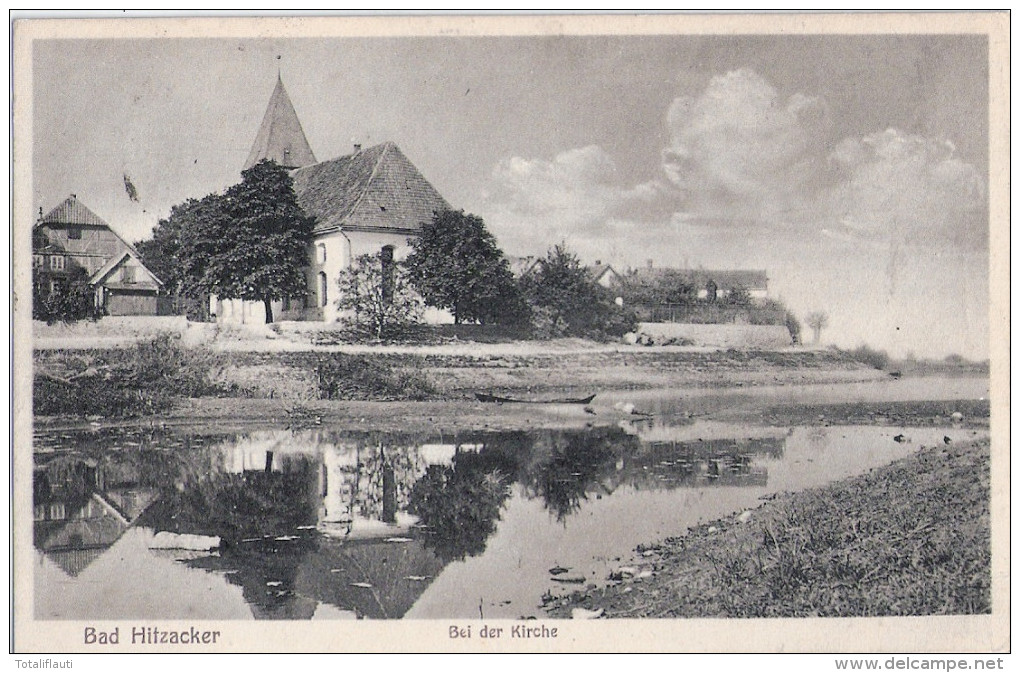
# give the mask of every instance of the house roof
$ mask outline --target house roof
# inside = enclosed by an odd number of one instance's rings
[[[606,274],[610,272],[616,276],[620,276],[610,264],[602,263],[597,263],[589,267],[593,278],[597,280],[601,278]]]
[[[353,154],[295,170],[293,174],[295,192],[302,210],[316,218],[315,234],[338,230],[387,232],[416,234],[423,223],[431,221],[435,212],[448,209],[449,205],[393,142],[385,142]]]
[[[682,277],[700,287],[705,285],[711,280],[721,289],[740,287],[750,291],[767,289],[768,281],[766,270],[744,270],[740,269],[726,270],[694,269],[679,269],[664,267],[649,268],[643,267],[632,271],[631,276],[640,279],[655,279],[673,275]]]
[[[61,203],[50,211],[39,220],[39,224],[60,224],[100,226],[109,228],[109,224],[84,205],[72,194]]]
[[[119,254],[112,257],[99,269],[90,277],[89,282],[92,285],[101,284],[125,259],[129,257],[133,258],[141,269],[151,277],[157,287],[163,285],[162,281],[150,270],[146,267],[137,254],[133,249],[127,249]],[[130,286],[137,289],[145,289],[147,285],[152,285],[144,282],[140,282]]]
[[[506,256],[512,273],[514,277],[520,278],[535,271],[540,261],[539,257],[527,256],[520,257]]]
[[[282,77],[278,76],[277,82],[272,94],[256,138],[244,166],[245,170],[266,159],[272,160],[284,167],[292,168],[315,164],[316,160],[305,135],[293,105],[282,82]]]

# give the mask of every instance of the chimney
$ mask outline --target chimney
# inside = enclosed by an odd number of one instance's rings
[[[654,264],[653,259],[649,258],[648,260],[647,258],[647,267],[649,270],[652,269]]]
[[[363,146],[359,143],[355,143],[357,144],[354,144],[354,152],[357,153],[361,151],[362,147]]]

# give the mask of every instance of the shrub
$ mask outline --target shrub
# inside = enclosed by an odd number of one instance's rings
[[[317,390],[319,399],[338,400],[378,399],[401,400],[421,400],[430,398],[435,391],[426,375],[416,370],[395,372],[388,366],[371,358],[340,353],[335,353],[322,358],[316,365]]]
[[[800,322],[792,312],[787,311],[785,314],[785,325],[789,332],[793,346],[802,344],[801,332],[802,328]]]
[[[885,351],[874,349],[866,345],[862,345],[856,348],[846,351],[840,351],[845,353],[855,360],[873,367],[880,370],[884,370],[889,364],[890,359],[888,355]]]
[[[380,255],[369,255],[365,254],[355,259],[353,264],[342,272],[338,280],[340,298],[336,301],[339,309],[351,312],[351,325],[376,339],[397,338],[421,320],[422,302],[409,283],[407,271],[403,266]]]
[[[157,413],[170,407],[175,399],[224,392],[212,383],[217,369],[222,368],[221,357],[203,349],[185,349],[179,344],[177,335],[162,333],[125,351],[108,351],[97,357],[76,359],[71,364],[69,372],[58,374],[41,369],[35,373],[33,389],[33,412],[45,415],[65,414],[81,416],[130,416]]]
[[[77,267],[72,269],[62,285],[51,292],[46,279],[35,274],[33,278],[33,319],[43,320],[50,324],[58,322],[73,322],[81,320],[95,321],[101,316],[94,302],[94,289],[89,283],[89,275],[83,268]]]

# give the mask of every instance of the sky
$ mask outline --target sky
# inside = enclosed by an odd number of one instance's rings
[[[51,209],[72,193],[132,243],[146,237],[171,206],[236,184],[279,72],[319,161],[392,140],[454,207],[481,216],[509,255],[540,255],[562,241],[585,262],[609,262],[619,271],[636,266],[766,269],[771,296],[782,299],[801,319],[814,310],[830,315],[822,342],[851,348],[865,343],[898,355],[988,357],[988,45],[984,36],[789,36],[658,35],[636,36],[105,39],[36,40],[33,50],[33,212]],[[128,176],[137,200],[124,187]]]

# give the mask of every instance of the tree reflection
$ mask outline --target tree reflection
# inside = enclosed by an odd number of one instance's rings
[[[538,463],[529,479],[529,487],[542,498],[546,509],[553,513],[559,521],[563,521],[578,510],[590,491],[599,487],[601,480],[615,471],[616,459],[628,449],[633,450],[637,443],[636,439],[627,435],[618,429],[608,429],[577,433],[563,433],[552,436],[552,451]]]
[[[419,517],[427,532],[426,544],[444,561],[458,560],[481,553],[485,548],[488,537],[494,532],[502,507],[509,496],[513,475],[507,471],[503,455],[499,453],[460,452],[455,455],[452,466],[430,465],[423,476],[414,485],[410,495],[409,510]]]
[[[288,460],[287,471],[271,471],[217,472],[189,482],[181,488],[165,491],[161,500],[146,513],[145,522],[158,530],[216,535],[231,543],[243,538],[271,535],[315,522],[318,508],[315,490],[317,479],[316,465],[301,456]]]

